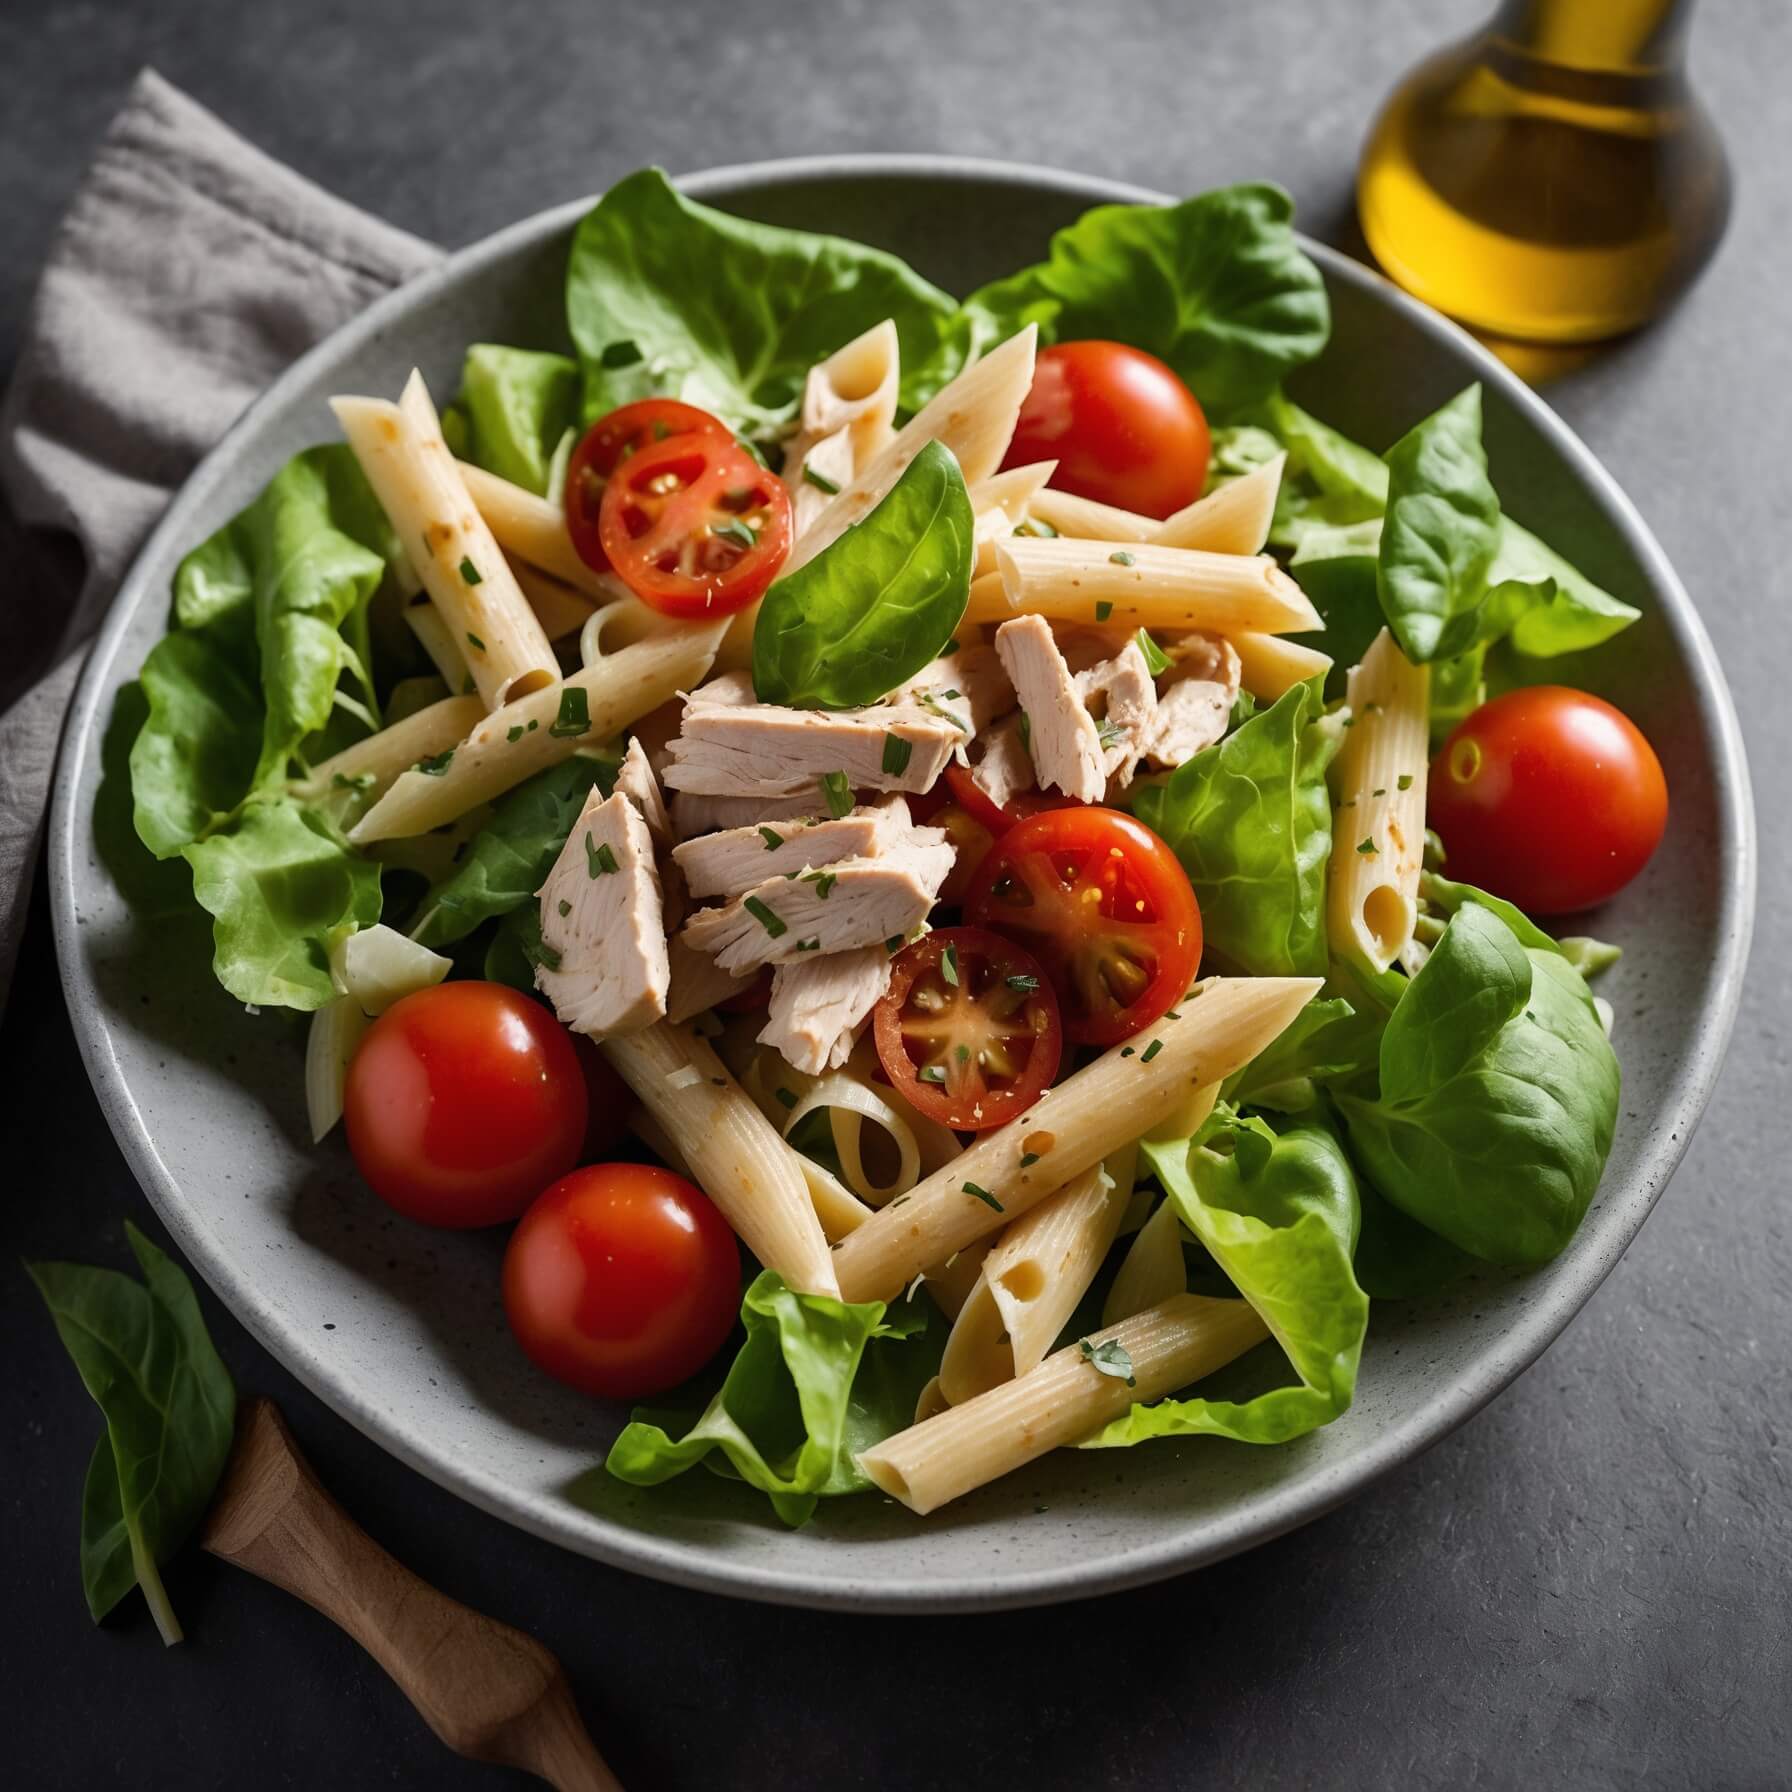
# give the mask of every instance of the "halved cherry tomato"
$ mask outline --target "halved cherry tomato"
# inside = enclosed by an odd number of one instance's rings
[[[600,511],[600,538],[613,569],[645,603],[665,614],[682,617],[719,617],[744,607],[764,592],[788,554],[792,533],[790,499],[781,481],[732,441],[706,435],[684,435],[643,448],[620,465],[606,487]]]
[[[997,804],[977,783],[970,768],[953,761],[946,767],[944,778],[953,800],[975,821],[998,836],[1027,816],[1061,808],[1081,806],[1076,799],[1060,794],[1036,790],[1018,792],[1004,805]]]
[[[600,540],[600,520],[602,493],[620,462],[649,445],[678,436],[694,434],[732,438],[726,425],[708,412],[677,400],[656,398],[627,403],[595,421],[569,457],[565,479],[564,507],[569,533],[579,557],[596,571],[608,570],[610,563]]]
[[[568,1032],[585,1081],[587,1098],[587,1125],[579,1162],[592,1163],[610,1158],[629,1131],[628,1118],[635,1101],[625,1081],[588,1036]]]
[[[1111,1046],[1159,1020],[1188,990],[1199,964],[1203,935],[1198,905],[1187,875],[1167,845],[1134,817],[1094,805],[1044,812],[1020,822],[998,838],[965,900],[965,917],[980,927],[994,927],[1023,941],[1047,966],[1063,1007],[1065,1037],[1077,1043]]]
[[[1020,946],[979,926],[939,929],[906,947],[893,963],[891,985],[874,1010],[874,1036],[878,1056],[891,1083],[919,1113],[957,1131],[983,1131],[1003,1124],[1032,1105],[1057,1076],[1063,1037],[1056,997],[1040,965]]]
[[[731,1332],[739,1303],[739,1250],[734,1235],[708,1197],[684,1178],[657,1166],[615,1162],[576,1170],[550,1186],[526,1211],[509,1242],[502,1272],[506,1316],[525,1354],[555,1378],[595,1396],[623,1399],[647,1397],[685,1380],[711,1358]]]
[[[951,802],[931,814],[927,824],[944,831],[955,851],[954,865],[938,890],[937,901],[948,906],[958,906],[962,901],[995,838],[993,832],[956,803]]]
[[[1088,340],[1062,343],[1042,351],[1003,466],[1007,468],[1053,459],[1058,463],[1049,483],[1055,488],[1157,518],[1166,518],[1201,495],[1212,447],[1208,425],[1199,402],[1167,364],[1148,353],[1114,341]]]
[[[343,1111],[350,1148],[362,1175],[383,1200],[409,1218],[449,1228],[483,1227],[515,1218],[545,1185],[577,1164],[587,1131],[587,1085],[569,1034],[545,1007],[516,990],[493,982],[451,981],[407,995],[385,1011],[365,1034],[348,1069]]]
[[[1433,765],[1428,784],[1428,818],[1445,844],[1447,876],[1483,887],[1537,916],[1570,913],[1607,900],[1639,873],[1663,837],[1669,798],[1660,762],[1644,736],[1621,711],[1588,693],[1559,686],[1538,686],[1511,691],[1479,707],[1453,732]]]

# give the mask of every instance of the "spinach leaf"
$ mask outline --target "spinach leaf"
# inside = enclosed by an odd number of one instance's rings
[[[750,436],[774,433],[794,416],[807,368],[884,318],[895,320],[905,378],[905,403],[917,405],[907,386],[924,364],[955,372],[964,350],[942,348],[962,333],[953,301],[891,255],[844,239],[762,225],[705,207],[679,194],[660,170],[647,168],[610,189],[576,229],[567,272],[567,316],[583,372],[585,417],[650,395],[674,395],[710,410]]]
[[[550,465],[563,435],[579,423],[580,378],[578,365],[566,356],[477,343],[469,348],[464,359],[459,402],[467,417],[466,459],[541,496],[548,494]]]
[[[1478,901],[1465,901],[1395,1009],[1381,1041],[1378,1095],[1337,1091],[1353,1148],[1368,1176],[1395,1206],[1472,1255],[1503,1264],[1536,1264],[1555,1256],[1573,1234],[1597,1186],[1613,1138],[1620,1071],[1582,978],[1553,947],[1526,946],[1512,925]]]
[[[1294,206],[1285,191],[1270,185],[1236,185],[1202,194],[1172,206],[1112,205],[1094,208],[1052,238],[1047,260],[972,293],[964,307],[978,348],[986,348],[1032,322],[1040,326],[1041,343],[1087,337],[1117,338],[1165,360],[1208,410],[1223,414],[1265,398],[1290,370],[1318,356],[1330,333],[1329,305],[1321,275],[1297,245],[1290,224]]]
[[[327,959],[331,943],[344,933],[377,923],[381,910],[379,864],[352,852],[325,816],[285,798],[250,802],[226,823],[182,850],[193,870],[195,899],[214,917],[214,974],[228,992],[245,1004],[315,1010],[335,997]]]
[[[1324,774],[1340,740],[1332,728],[1319,724],[1320,698],[1312,683],[1299,685],[1180,767],[1164,784],[1140,790],[1134,813],[1170,845],[1188,873],[1200,903],[1207,949],[1244,973],[1256,975],[1323,975],[1328,965],[1323,893],[1332,837],[1330,800]]]
[[[410,931],[419,944],[436,949],[465,937],[487,920],[507,914],[529,901],[547,876],[593,786],[609,795],[617,767],[606,759],[577,755],[535,775],[504,796],[455,871],[430,889],[419,906],[420,920]]]
[[[1162,1436],[1209,1434],[1255,1443],[1282,1443],[1331,1421],[1349,1408],[1370,1308],[1352,1268],[1360,1224],[1359,1195],[1349,1159],[1326,1125],[1303,1122],[1277,1132],[1263,1121],[1219,1111],[1194,1139],[1140,1145],[1180,1217],[1266,1324],[1299,1378],[1299,1385],[1277,1388],[1240,1403],[1191,1397],[1135,1406],[1083,1447],[1119,1447]]]
[[[81,1571],[89,1609],[97,1622],[135,1585],[141,1585],[165,1642],[182,1638],[157,1571],[204,1515],[232,1446],[235,1387],[207,1334],[190,1282],[176,1265],[127,1221],[126,1233],[145,1280],[141,1284],[113,1270],[56,1262],[27,1265],[88,1391],[105,1415],[106,1426],[89,1464],[83,1494]]]
[[[933,1315],[920,1330],[900,1308],[887,1325],[885,1303],[848,1304],[830,1297],[794,1293],[775,1272],[765,1271],[748,1287],[741,1307],[747,1336],[714,1397],[697,1418],[657,1411],[639,1411],[613,1444],[605,1462],[609,1473],[633,1485],[657,1485],[702,1462],[767,1494],[780,1519],[793,1527],[808,1521],[820,1497],[863,1491],[871,1485],[858,1469],[853,1456],[910,1424],[924,1382],[937,1370],[946,1328]]]
[[[974,555],[974,516],[958,462],[945,445],[935,440],[924,447],[872,512],[797,571],[777,581],[766,594],[752,639],[755,693],[762,702],[798,707],[857,708],[873,703],[919,671],[943,649],[965,612]]]

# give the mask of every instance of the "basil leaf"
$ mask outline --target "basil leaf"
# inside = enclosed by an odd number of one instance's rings
[[[961,330],[953,300],[887,253],[842,239],[764,225],[702,206],[678,193],[660,170],[647,168],[614,186],[576,227],[567,273],[567,317],[583,371],[586,418],[642,396],[672,395],[709,409],[749,436],[771,434],[794,416],[808,367],[885,318],[895,320],[905,374],[930,362],[956,370],[964,351],[940,352]],[[642,358],[626,365],[605,364],[605,350],[622,339],[635,343]]]
[[[1529,531],[1507,517],[1502,522],[1500,545],[1488,577],[1498,585],[1515,583],[1535,586],[1538,598],[1512,625],[1512,643],[1521,653],[1535,657],[1550,657],[1595,648],[1639,618],[1640,611],[1607,593]]]
[[[335,997],[328,962],[329,945],[343,933],[377,923],[381,912],[380,865],[351,851],[325,817],[289,799],[251,802],[224,825],[182,850],[193,871],[194,898],[214,917],[214,974],[229,993],[246,1004],[314,1011]]]
[[[1316,726],[1321,701],[1311,683],[1294,686],[1274,704],[1189,760],[1164,783],[1139,790],[1133,812],[1172,847],[1188,873],[1200,903],[1207,949],[1240,971],[1255,975],[1324,975],[1327,965],[1324,890],[1332,837],[1331,806],[1324,773],[1340,738],[1330,727]]]
[[[197,1524],[209,1504],[230,1452],[235,1414],[235,1388],[206,1331],[191,1284],[180,1269],[127,1221],[126,1234],[144,1276],[141,1284],[113,1270],[56,1262],[27,1263],[64,1345],[107,1422],[88,1467],[82,1500],[81,1571],[89,1609],[97,1622],[136,1584],[141,1585],[166,1641],[181,1637],[157,1571]]]
[[[1359,1163],[1391,1203],[1465,1252],[1504,1265],[1536,1264],[1553,1258],[1572,1236],[1599,1182],[1614,1133],[1620,1082],[1617,1062],[1580,974],[1552,947],[1526,946],[1510,924],[1478,901],[1465,901],[1393,1012],[1379,1050],[1379,1095],[1337,1092]]]
[[[1046,261],[977,290],[964,304],[977,344],[984,348],[1032,322],[1039,324],[1042,343],[1095,336],[1128,342],[1165,360],[1207,409],[1223,413],[1266,397],[1289,371],[1317,357],[1330,335],[1329,306],[1321,275],[1299,248],[1290,227],[1293,203],[1282,189],[1266,185],[1237,185],[1205,193],[1173,206],[1115,205],[1096,207],[1053,237]]]
[[[459,401],[469,422],[464,458],[538,495],[550,495],[550,469],[561,438],[579,422],[580,378],[578,364],[566,356],[477,343],[468,349],[463,364]]]
[[[798,707],[859,708],[878,700],[935,658],[964,616],[974,555],[974,517],[958,461],[941,442],[928,442],[874,510],[796,572],[774,583],[764,599],[752,641],[755,692],[762,702]]]
[[[490,918],[507,914],[530,900],[547,876],[593,786],[609,795],[617,768],[607,760],[576,756],[536,774],[503,797],[455,870],[429,890],[417,909],[421,919],[411,930],[411,938],[433,950],[465,937]]]

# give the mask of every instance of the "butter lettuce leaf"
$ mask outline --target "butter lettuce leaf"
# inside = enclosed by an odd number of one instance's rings
[[[475,464],[538,495],[548,495],[550,469],[563,435],[578,425],[580,413],[580,372],[577,362],[562,355],[482,343],[469,347],[463,365],[459,403],[466,419],[465,457]]]

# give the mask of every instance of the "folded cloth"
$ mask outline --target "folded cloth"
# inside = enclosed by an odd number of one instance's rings
[[[0,595],[0,1011],[10,988],[62,720],[89,640],[139,545],[180,483],[253,397],[305,349],[439,257],[440,250],[347,205],[261,153],[152,71],[144,70],[107,133],[53,243],[0,414],[0,488],[18,524],[72,538],[84,562],[78,590],[50,593],[37,580],[19,579]]]

